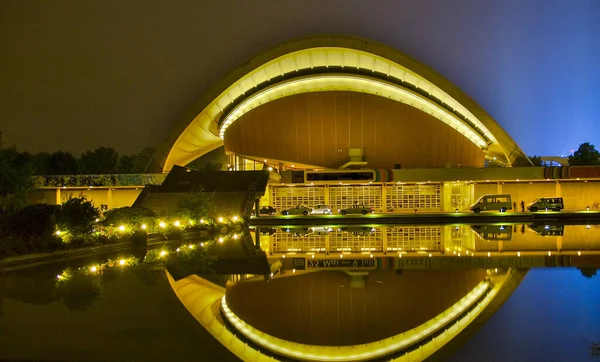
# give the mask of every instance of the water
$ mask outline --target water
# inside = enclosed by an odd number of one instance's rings
[[[496,278],[507,271],[502,268],[469,268],[454,264],[450,270],[443,260],[532,260],[533,270],[522,269],[523,279],[479,329],[466,330],[433,356],[432,360],[469,361],[578,361],[594,360],[589,346],[600,341],[600,276],[591,276],[600,265],[600,228],[593,225],[530,225],[358,226],[347,227],[315,227],[263,229],[237,235],[224,235],[213,251],[220,255],[216,268],[239,274],[248,274],[248,268],[263,270],[253,246],[259,243],[271,264],[276,260],[283,261],[270,280],[269,274],[259,273],[258,283],[241,283],[227,290],[230,307],[248,322],[286,338],[304,343],[338,345],[366,343],[413,328],[441,313],[487,277]],[[163,271],[142,262],[143,254],[110,254],[0,274],[0,359],[41,360],[156,360],[233,361],[237,360],[193,319],[172,291]],[[311,260],[370,260],[363,269],[326,267]],[[201,249],[201,243],[164,247],[170,256]],[[411,258],[426,261],[399,270],[387,269]]]
[[[0,359],[41,360],[131,360],[224,361],[236,360],[191,318],[172,291],[163,272],[140,267],[113,267],[101,273],[80,275],[67,281],[58,280],[57,276],[67,270],[87,269],[91,265],[99,265],[110,258],[118,260],[129,255],[104,255],[95,258],[0,274]]]

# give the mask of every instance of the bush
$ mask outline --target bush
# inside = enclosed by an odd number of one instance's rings
[[[87,200],[85,196],[81,196],[76,198],[71,198],[61,205],[57,220],[59,227],[63,230],[67,230],[73,235],[80,235],[89,234],[92,230],[94,222],[99,216],[99,211],[93,205],[91,201]]]

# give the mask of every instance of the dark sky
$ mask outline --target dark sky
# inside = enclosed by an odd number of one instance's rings
[[[145,146],[156,146],[166,138],[172,126],[186,110],[222,77],[257,54],[290,39],[312,35],[344,34],[370,38],[387,44],[420,60],[439,72],[470,95],[507,130],[527,154],[562,154],[588,140],[600,147],[600,0],[514,0],[492,1],[470,0],[444,1],[440,0],[402,1],[259,0],[249,1],[217,0],[164,1],[155,0],[51,1],[1,0],[0,5],[0,130],[4,132],[4,142],[28,151],[52,151],[63,149],[76,153],[101,146],[112,146],[125,153],[133,153]]]

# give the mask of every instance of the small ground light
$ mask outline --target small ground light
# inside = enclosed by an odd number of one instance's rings
[[[282,258],[286,258],[285,254],[284,256],[283,254]]]
[[[60,280],[61,278],[62,280],[62,276],[61,275],[57,275],[56,278]]]
[[[180,227],[181,225],[182,224],[178,221],[175,221],[174,224],[176,227]]]
[[[370,258],[373,258],[373,254],[370,254]]]
[[[92,266],[91,268],[90,266],[90,271],[94,273],[97,271],[97,267],[96,266]]]
[[[59,230],[58,229],[55,233],[55,235],[59,236],[60,234],[61,236],[61,231]]]
[[[236,234],[234,234],[233,237],[233,239],[238,239],[238,235]]]
[[[428,257],[432,257],[432,254],[431,253],[427,254],[430,256]]]
[[[340,258],[343,258],[343,254],[340,254]]]
[[[203,224],[205,223],[205,220],[204,219],[200,219],[200,223]]]
[[[517,256],[520,257],[521,255],[521,253],[519,252],[517,252]]]
[[[166,226],[165,222],[162,222],[162,220],[159,224],[159,225],[161,228],[165,228]]]
[[[190,249],[194,249],[194,245],[189,245],[188,248]]]
[[[218,240],[219,243],[222,243],[223,242],[223,238],[221,236]]]
[[[491,255],[490,251],[489,253],[488,251],[487,256],[490,257]]]
[[[268,167],[269,172],[270,171],[273,171],[273,167]]]
[[[121,231],[125,231],[125,227],[126,226],[122,225],[120,226],[119,227],[120,232]]]
[[[141,227],[141,229],[145,230],[146,228],[147,230],[147,225],[146,224],[142,224]]]
[[[548,252],[548,256],[551,256],[551,252],[549,250]]]
[[[161,250],[159,254],[161,257],[166,255],[167,253],[167,252],[163,250],[162,251]]]
[[[233,216],[232,219],[234,221],[238,221],[238,216]]]
[[[223,218],[221,217],[219,217],[218,220],[219,223],[222,223],[223,222]]]
[[[296,271],[296,269],[293,269],[292,272],[295,273]]]
[[[578,256],[581,256],[581,251],[578,251]]]
[[[99,218],[97,218],[96,217],[95,222],[99,222]]]
[[[120,261],[119,259],[119,265],[123,266],[124,265],[126,264],[126,260],[125,259],[121,259]]]
[[[312,255],[313,260],[315,256],[316,255]]]

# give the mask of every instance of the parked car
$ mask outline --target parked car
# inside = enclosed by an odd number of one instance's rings
[[[313,207],[313,211],[310,213],[315,214],[320,214],[327,215],[332,213],[332,209],[327,205],[321,204]]]
[[[347,208],[338,210],[339,213],[343,215],[350,214],[361,214],[365,215],[368,213],[374,213],[374,209],[371,207],[367,205],[361,204],[357,204],[351,206]]]
[[[272,206],[264,206],[259,209],[259,215],[268,215],[272,216],[278,211]]]
[[[290,209],[280,211],[282,215],[305,215],[305,216],[311,213],[313,209],[307,206],[302,204],[299,204],[294,207]]]
[[[478,213],[483,211],[497,210],[501,212],[505,212],[512,209],[512,202],[511,195],[507,194],[494,194],[490,195],[484,195],[479,198],[470,208],[473,212]]]
[[[534,201],[527,206],[527,210],[532,212],[536,212],[539,210],[546,210],[546,209],[554,211],[560,211],[564,208],[563,197],[542,197],[544,198],[539,198]]]

